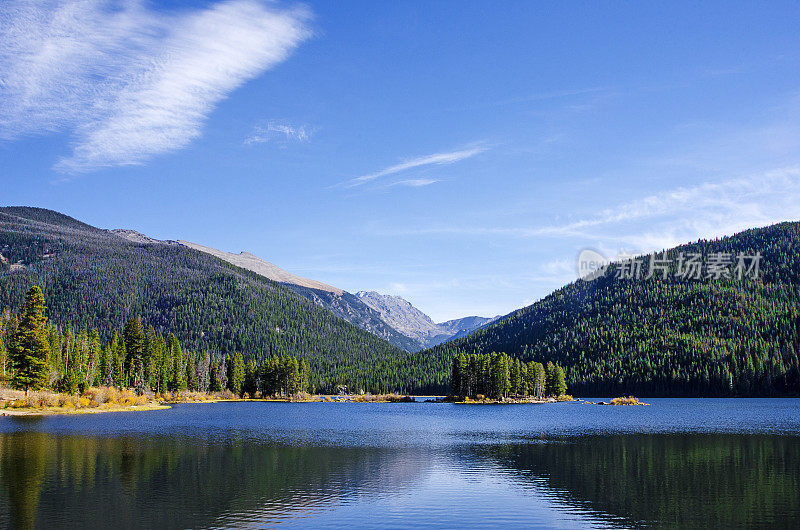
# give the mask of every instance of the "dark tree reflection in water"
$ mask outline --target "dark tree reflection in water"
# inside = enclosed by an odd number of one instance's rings
[[[648,525],[690,528],[783,527],[800,518],[800,440],[797,436],[724,434],[624,434],[607,436],[589,436],[485,447],[478,451],[482,458],[491,458],[537,483],[542,478],[546,485],[566,502],[588,510],[619,517],[628,525]]]

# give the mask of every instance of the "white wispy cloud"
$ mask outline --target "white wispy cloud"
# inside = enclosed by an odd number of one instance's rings
[[[626,245],[630,251],[651,251],[669,247],[695,239],[728,235],[747,228],[767,225],[782,221],[800,219],[800,167],[788,167],[746,177],[677,188],[650,195],[609,208],[602,208],[596,214],[566,223],[534,227],[470,226],[465,224],[382,231],[383,235],[440,235],[495,236],[524,239],[546,237],[569,237],[595,241],[609,245]]]
[[[257,125],[252,132],[243,142],[248,145],[266,143],[277,139],[285,141],[295,141],[304,142],[309,140],[313,133],[313,129],[305,125],[298,126],[280,122],[271,121],[265,126]]]
[[[488,150],[488,147],[480,145],[453,151],[437,153],[429,155],[412,158],[372,173],[351,179],[339,184],[348,188],[359,186],[383,177],[422,167],[434,165],[449,165],[472,157]]]
[[[407,187],[422,187],[430,185],[439,182],[439,179],[426,178],[416,178],[412,179],[399,180],[388,185],[390,187],[400,186]]]
[[[142,0],[84,0],[80,1],[6,0],[0,8],[0,140],[65,130],[73,135],[73,153],[57,162],[56,169],[67,172],[85,171],[107,166],[139,164],[154,155],[181,148],[200,135],[203,122],[218,103],[239,86],[286,59],[297,46],[312,35],[308,27],[309,12],[304,9],[278,9],[274,5],[255,0],[234,0],[218,3],[206,9],[165,13],[153,10]]]

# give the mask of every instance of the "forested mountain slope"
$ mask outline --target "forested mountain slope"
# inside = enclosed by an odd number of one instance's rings
[[[311,366],[312,382],[324,390],[343,383],[356,390],[405,390],[424,381],[446,385],[445,375],[431,374],[429,368],[413,362],[409,355],[375,336],[340,319],[278,283],[204,253],[176,244],[137,243],[108,231],[95,228],[56,212],[28,207],[0,207],[0,308],[18,308],[32,283],[43,287],[50,320],[76,328],[91,327],[106,335],[121,327],[130,316],[140,314],[145,325],[152,325],[158,332],[175,333],[185,348],[226,353],[240,351],[247,357],[260,358],[276,355],[293,355],[307,359]]]
[[[165,244],[182,245],[219,258],[237,267],[250,271],[282,285],[320,306],[331,311],[334,315],[378,336],[393,345],[409,352],[419,351],[424,345],[398,331],[382,319],[379,313],[364,303],[357,297],[341,289],[317,281],[299,277],[286,271],[267,261],[247,252],[242,252],[238,254],[221,251],[217,249],[182,240],[174,241],[164,241],[155,239],[131,230],[116,229],[110,231],[134,243]]]
[[[423,353],[439,360],[438,369],[445,370],[454,352],[478,353],[495,351],[539,362],[553,361],[565,368],[570,391],[580,395],[616,395],[627,393],[642,395],[797,395],[800,388],[800,223],[791,222],[745,231],[730,237],[684,245],[667,251],[666,263],[670,263],[667,280],[659,270],[647,280],[651,256],[642,257],[642,278],[636,279],[615,277],[625,268],[618,264],[608,268],[602,276],[590,282],[579,280],[558,290],[544,299],[466,337],[436,347]],[[701,280],[677,276],[679,254],[702,253],[703,270]],[[760,251],[759,277],[733,275],[739,254],[754,255]],[[719,253],[731,254],[730,278],[707,278],[708,266]]]

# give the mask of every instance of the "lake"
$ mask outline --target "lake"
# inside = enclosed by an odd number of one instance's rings
[[[800,399],[648,399],[648,407],[614,407],[567,403],[536,405],[499,405],[234,402],[178,405],[169,410],[70,416],[0,418],[0,525],[20,527],[217,527],[221,526],[337,528],[464,527],[506,526],[556,528],[658,527],[705,528],[797,527],[800,516]]]

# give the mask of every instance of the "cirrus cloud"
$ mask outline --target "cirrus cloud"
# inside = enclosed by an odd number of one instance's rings
[[[417,188],[427,186],[439,182],[439,179],[423,178],[414,178],[412,179],[406,179],[397,181],[390,184],[386,187],[404,186],[402,187],[412,187]]]
[[[306,125],[293,125],[286,123],[270,121],[265,126],[259,125],[254,127],[252,133],[243,141],[247,145],[266,143],[277,139],[286,142],[290,141],[307,142],[315,131]]]
[[[375,172],[350,179],[337,185],[349,188],[359,186],[383,177],[400,173],[405,171],[422,167],[431,166],[449,165],[475,156],[488,150],[488,146],[478,145],[453,151],[441,152],[423,156],[408,159]]]
[[[0,141],[67,130],[74,137],[72,154],[59,160],[55,168],[68,174],[110,166],[140,164],[152,156],[184,147],[201,135],[202,124],[218,103],[239,86],[285,60],[298,45],[312,35],[308,27],[309,11],[299,8],[284,10],[257,0],[233,0],[212,5],[207,9],[164,13],[150,8],[143,1],[80,0],[76,1],[12,0],[0,4],[0,119]]]

